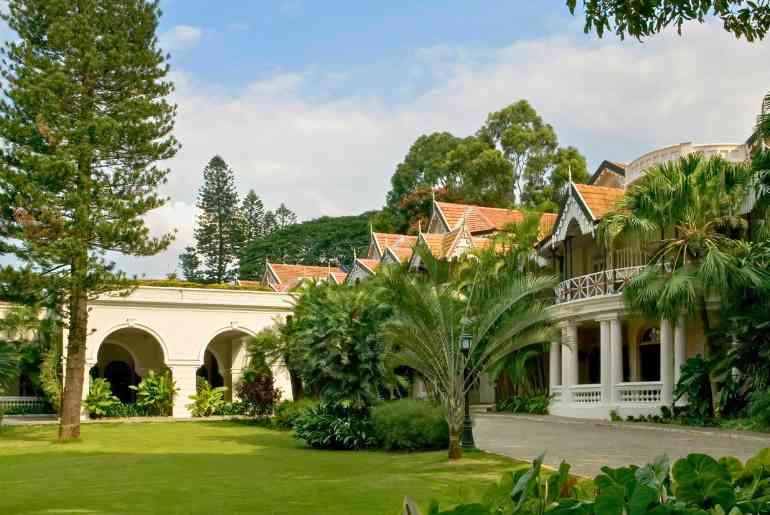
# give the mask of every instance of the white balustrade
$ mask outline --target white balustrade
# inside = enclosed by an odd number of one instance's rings
[[[562,386],[551,386],[550,391],[550,393],[552,397],[552,402],[562,402],[562,390],[563,392]]]
[[[42,412],[49,408],[48,403],[44,398],[27,396],[0,396],[0,408],[7,411],[11,411],[17,409],[22,409],[31,412],[35,411]]]
[[[660,404],[662,399],[663,382],[658,381],[651,382],[627,382],[616,385],[617,397],[621,404]]]
[[[555,288],[556,304],[603,295],[617,294],[622,292],[627,283],[645,267],[642,266],[628,267],[601,271],[572,278],[562,282]]]
[[[588,385],[577,385],[570,387],[571,394],[573,403],[579,405],[588,405],[601,404],[602,400],[602,384],[590,384]]]

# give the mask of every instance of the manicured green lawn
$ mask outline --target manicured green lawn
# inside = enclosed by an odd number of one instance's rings
[[[436,498],[443,506],[478,499],[488,486],[517,465],[506,459],[477,452],[456,463],[448,463],[445,452],[401,454],[378,452],[338,452],[309,450],[288,434],[234,422],[190,422],[84,425],[82,442],[59,444],[54,442],[56,427],[50,426],[0,428],[0,514],[35,513],[185,513],[215,513],[396,515],[405,494],[423,503]]]

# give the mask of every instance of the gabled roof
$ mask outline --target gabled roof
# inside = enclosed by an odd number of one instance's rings
[[[570,183],[566,201],[554,223],[550,235],[539,242],[538,246],[543,246],[547,242],[553,245],[567,237],[570,224],[576,222],[582,234],[593,233],[596,225],[605,215],[616,207],[619,201],[623,198],[625,193],[625,189]]]
[[[319,279],[323,280],[327,279],[329,273],[344,273],[340,268],[336,267],[299,265],[294,265],[274,263],[267,263],[267,265],[263,282],[277,291],[287,291],[297,285],[303,280],[308,279]],[[270,275],[274,279],[270,281]]]
[[[399,248],[403,247],[411,249],[417,241],[417,236],[389,233],[372,232],[372,238],[381,253],[383,253],[387,247]]]
[[[513,223],[521,223],[524,219],[524,213],[520,210],[441,202],[435,201],[433,209],[450,232],[465,224],[472,235],[479,235],[502,230],[507,226]],[[540,239],[549,235],[558,217],[556,213],[542,213],[540,220]]]
[[[472,234],[488,232],[499,230],[512,223],[520,223],[523,219],[523,214],[518,210],[442,202],[434,201],[434,209],[449,230],[454,230],[464,223]]]
[[[613,162],[613,161],[604,160],[598,167],[588,182],[589,185],[593,185],[600,177],[602,173],[607,171],[615,174],[621,177],[625,177],[625,169],[626,165],[622,163]]]
[[[347,284],[355,284],[360,280],[374,275],[380,264],[380,260],[375,259],[356,258],[350,270],[346,275],[344,282]]]
[[[574,186],[580,194],[595,221],[600,220],[607,213],[615,208],[617,204],[624,196],[625,192],[623,189],[582,184],[574,184]]]
[[[358,258],[355,263],[359,264],[369,271],[373,273],[379,268],[380,261],[376,259],[372,259]]]
[[[411,256],[413,252],[413,246],[409,247],[387,247],[384,255],[391,255],[396,262],[401,263],[408,260]],[[414,237],[416,242],[416,235],[415,237]]]

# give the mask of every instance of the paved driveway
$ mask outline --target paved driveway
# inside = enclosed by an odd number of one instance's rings
[[[486,413],[474,415],[474,432],[477,446],[481,449],[515,458],[530,460],[546,450],[546,464],[555,468],[563,459],[571,464],[573,473],[591,477],[599,473],[602,466],[607,465],[614,467],[633,463],[641,465],[650,461],[659,455],[666,454],[675,460],[692,452],[706,453],[717,457],[734,456],[744,460],[754,455],[758,450],[770,446],[770,434],[689,428],[631,423],[614,423],[591,420],[568,419],[550,416],[524,416]]]

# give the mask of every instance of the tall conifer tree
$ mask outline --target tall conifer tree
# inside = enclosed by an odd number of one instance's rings
[[[252,242],[264,234],[265,214],[264,204],[253,189],[247,193],[242,202],[238,216],[237,232],[235,245],[238,256],[240,257],[247,246]]]
[[[204,264],[204,273],[207,280],[219,283],[226,281],[232,275],[232,265],[236,257],[235,243],[237,239],[238,221],[238,197],[234,181],[234,173],[220,156],[214,156],[204,170],[204,183],[199,192],[198,205],[200,212],[195,231],[196,249]]]
[[[160,13],[158,0],[9,0],[4,20],[19,37],[5,45],[2,71],[5,81],[5,97],[0,104],[0,238],[4,239],[3,251],[11,253],[26,265],[16,275],[33,279],[14,284],[56,292],[64,305],[68,332],[65,388],[62,403],[59,439],[64,440],[79,437],[81,404],[85,372],[85,343],[89,331],[87,301],[99,293],[122,289],[130,284],[106,257],[107,251],[131,255],[153,255],[167,247],[172,236],[150,237],[143,216],[166,201],[155,192],[169,171],[156,165],[159,161],[171,158],[179,147],[172,134],[176,108],[164,100],[174,87],[166,78],[169,69],[156,37]],[[2,278],[13,283],[13,271],[6,269]]]

